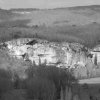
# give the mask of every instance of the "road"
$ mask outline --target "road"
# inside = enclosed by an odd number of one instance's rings
[[[79,84],[86,84],[84,83],[89,84],[100,84],[100,77],[96,78],[85,79],[79,80]]]

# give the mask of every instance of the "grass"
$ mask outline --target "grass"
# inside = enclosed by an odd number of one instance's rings
[[[8,25],[5,21],[3,24],[0,24],[1,25],[0,28],[0,41],[4,41],[9,40],[16,37],[17,34],[19,38],[20,37],[32,37],[37,34],[38,37],[41,38],[47,39],[47,40],[51,41],[55,41],[62,42],[60,41],[73,42],[78,42],[83,44],[89,47],[93,47],[97,45],[97,43],[98,45],[100,41],[99,37],[100,37],[99,31],[100,33],[100,24],[91,24],[84,26],[75,26],[77,27],[72,26],[52,27],[40,26],[34,27],[36,26],[32,27],[29,27],[25,24],[29,21],[25,21],[25,23],[24,20],[20,21],[16,21],[8,23]]]
[[[12,13],[12,11],[16,11],[15,9],[13,10],[8,11],[4,10],[0,10],[0,21],[1,19],[0,26],[0,41],[12,40],[10,39],[15,38],[17,33],[19,35],[16,37],[33,37],[36,33],[39,38],[44,38],[51,41],[55,41],[62,42],[60,41],[74,42],[78,42],[83,44],[91,48],[98,44],[99,44],[100,40],[99,37],[100,39],[100,13],[94,10],[98,8],[99,11],[99,6],[93,6],[87,7],[87,6],[85,7],[76,7],[75,10],[72,6],[72,9],[64,8],[60,9],[62,8],[51,10],[31,10],[31,13],[27,14],[19,15],[21,14],[16,14]],[[21,11],[25,11],[25,9],[21,9]],[[17,10],[20,11],[20,9]],[[28,10],[27,8],[26,11]]]

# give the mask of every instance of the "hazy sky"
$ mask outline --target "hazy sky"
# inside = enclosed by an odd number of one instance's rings
[[[100,0],[0,0],[0,7],[5,9],[14,8],[44,8],[42,9],[46,8],[50,8],[63,7],[74,6],[89,5],[94,5],[98,4],[96,5],[100,4]]]

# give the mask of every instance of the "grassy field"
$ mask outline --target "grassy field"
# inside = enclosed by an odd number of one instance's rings
[[[16,37],[16,33],[17,34],[22,37],[28,36],[29,37],[36,35],[40,38],[45,38],[51,41],[62,41],[79,42],[85,44],[86,46],[93,47],[97,44],[99,44],[100,40],[99,38],[100,36],[100,6],[87,6],[85,7],[64,8],[52,9],[39,10],[35,9],[22,9],[2,10],[1,8],[0,13],[0,41],[3,41],[11,39]],[[21,12],[25,12],[23,14],[19,13]],[[12,35],[13,33],[13,37]],[[27,12],[29,13],[26,13]]]

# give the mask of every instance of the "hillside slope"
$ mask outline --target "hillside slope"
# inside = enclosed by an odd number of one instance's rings
[[[2,12],[0,16],[1,16],[0,19],[0,37],[1,39],[8,38],[12,38],[11,36],[12,32],[14,34],[17,32],[15,31],[22,33],[21,37],[22,36],[23,37],[26,35],[24,34],[29,34],[29,36],[36,34],[40,37],[43,38],[45,38],[52,41],[63,41],[79,42],[84,44],[87,46],[92,47],[98,44],[99,44],[100,40],[99,37],[100,39],[100,6],[98,6],[94,5],[95,6],[72,7],[70,8],[66,8],[48,9],[41,9],[43,10],[37,9],[17,9],[6,11],[5,10],[1,11],[0,12]],[[7,34],[5,35],[4,37],[3,33]],[[6,35],[9,36],[7,37],[6,36]],[[3,16],[5,17],[2,17]],[[2,29],[3,28],[5,29]]]

